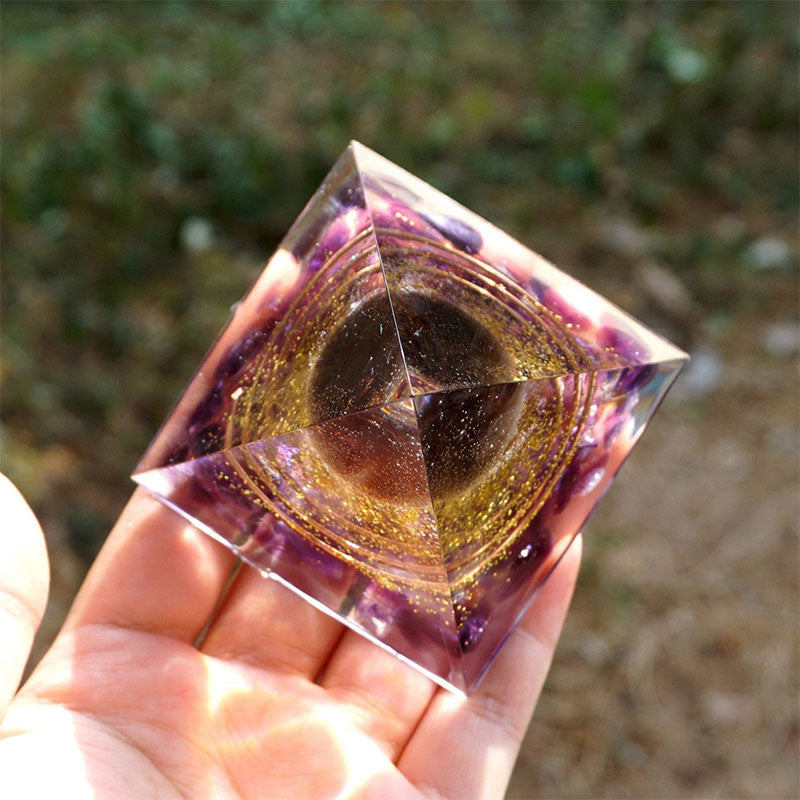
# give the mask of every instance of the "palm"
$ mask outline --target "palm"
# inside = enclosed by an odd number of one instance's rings
[[[257,798],[374,797],[500,797],[545,674],[571,591],[578,563],[577,547],[539,596],[534,611],[512,637],[478,693],[465,700],[435,688],[430,681],[279,586],[247,569],[241,571],[198,649],[193,644],[211,616],[234,561],[228,553],[150,498],[137,493],[95,564],[56,643],[13,702],[0,729],[0,773],[31,789],[30,796],[45,796],[45,790],[69,797]]]
[[[66,765],[67,774],[85,775],[91,785],[99,782],[111,798],[154,796],[200,798],[312,797],[337,796],[347,781],[350,771],[367,766],[353,759],[370,760],[369,767],[383,772],[382,779],[398,777],[390,757],[348,718],[344,705],[334,701],[323,688],[297,676],[208,656],[183,643],[154,634],[108,628],[80,631],[80,668],[61,684],[46,674],[40,690],[40,676],[28,690],[54,700],[58,707],[47,711],[57,717],[67,707],[73,721],[62,742],[38,742],[50,720],[38,718],[29,733],[31,754],[62,752],[79,761]],[[21,700],[8,722],[25,717],[25,708]],[[391,796],[418,796],[409,784],[405,795],[393,791]],[[63,669],[68,656],[52,654]],[[115,661],[113,673],[108,670],[109,656]]]

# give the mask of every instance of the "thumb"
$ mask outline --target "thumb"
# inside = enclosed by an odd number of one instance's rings
[[[18,687],[26,661],[29,655],[33,638],[43,615],[48,594],[49,568],[44,538],[40,527],[33,513],[19,492],[7,478],[0,473],[0,587],[0,699],[0,722]]]

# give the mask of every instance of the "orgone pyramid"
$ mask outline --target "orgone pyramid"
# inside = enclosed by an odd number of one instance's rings
[[[490,662],[617,472],[684,362],[684,353],[478,216],[360,144],[352,142],[299,217],[211,349],[135,471],[134,479],[265,575],[274,578],[451,689],[469,692],[477,685]]]

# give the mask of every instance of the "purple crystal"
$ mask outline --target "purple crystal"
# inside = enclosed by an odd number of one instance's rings
[[[458,218],[439,214],[429,214],[421,213],[422,217],[441,233],[462,252],[469,254],[479,253],[482,243],[482,237],[473,227]]]
[[[498,650],[607,487],[681,367],[686,355],[479,217],[361,145],[352,143],[296,222],[206,358],[138,466],[134,478],[254,566],[307,597],[377,643],[404,656],[446,687],[468,691],[476,686]]]

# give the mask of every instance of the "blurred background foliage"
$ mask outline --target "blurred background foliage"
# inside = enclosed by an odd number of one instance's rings
[[[54,589],[39,652],[56,628],[81,578],[130,492],[129,473],[213,338],[348,140],[357,138],[477,211],[692,351],[692,365],[590,532],[582,586],[553,678],[511,786],[511,796],[797,797],[797,660],[797,499],[798,5],[794,3],[517,3],[175,2],[7,3],[2,6],[2,462],[43,519],[53,559]],[[632,653],[630,633],[682,608],[644,655]],[[719,670],[728,670],[735,686],[716,685]],[[643,662],[650,694],[641,694]]]

